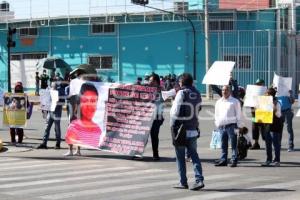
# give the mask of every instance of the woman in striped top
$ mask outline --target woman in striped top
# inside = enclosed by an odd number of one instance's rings
[[[80,150],[80,146],[98,149],[100,137],[102,132],[99,126],[94,122],[92,120],[97,109],[98,96],[98,92],[94,85],[90,83],[84,83],[81,88],[80,93],[79,99],[80,113],[80,118],[72,121],[67,130],[66,141],[69,145],[69,152],[65,156],[73,156],[73,145],[77,145],[77,150],[74,155],[81,155]]]

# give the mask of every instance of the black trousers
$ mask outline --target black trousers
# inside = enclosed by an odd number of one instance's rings
[[[153,153],[153,157],[156,157],[160,154],[158,154],[159,138],[159,134],[160,126],[162,125],[162,121],[160,120],[154,120],[150,131],[152,146]]]
[[[265,131],[265,125],[260,123],[252,123],[252,136],[253,140],[259,140],[259,135],[261,134],[262,136],[263,141],[264,139],[265,133],[266,129]]]
[[[11,142],[14,143],[16,142],[16,135],[18,135],[18,143],[22,143],[24,135],[24,132],[22,128],[10,128]]]

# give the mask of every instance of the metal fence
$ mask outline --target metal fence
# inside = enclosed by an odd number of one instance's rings
[[[219,31],[211,33],[211,38],[218,43],[217,52],[211,52],[211,54],[217,54],[217,60],[235,61],[236,63],[233,73],[234,78],[238,80],[239,84],[244,87],[248,84],[253,84],[259,78],[264,79],[267,86],[272,85],[274,73],[275,73],[281,76],[289,77],[293,77],[293,90],[298,92],[298,86],[300,82],[300,37],[290,35],[286,32],[282,31],[262,30],[264,31]],[[210,48],[214,49],[213,46]]]

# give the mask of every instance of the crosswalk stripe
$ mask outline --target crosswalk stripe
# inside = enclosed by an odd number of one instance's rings
[[[8,169],[11,167],[5,168],[2,167],[11,166],[16,166],[30,164],[44,163],[46,161],[36,160],[27,160],[25,161],[20,161],[11,163],[9,162],[3,161],[5,162],[0,163],[1,170],[4,169]]]
[[[76,170],[73,166],[73,171],[70,171],[66,170],[63,172],[54,173],[50,173],[47,171],[45,169],[45,173],[47,172],[47,174],[30,175],[30,176],[12,177],[0,178],[0,182],[3,181],[17,181],[33,179],[41,178],[45,178],[58,176],[62,175],[66,176],[75,175],[82,175],[91,173],[96,172],[102,172],[100,171],[104,169],[99,168],[103,166],[104,165],[99,165],[96,167],[94,167],[94,169],[85,170],[81,170],[77,171],[78,169],[77,167]]]
[[[33,168],[42,167],[53,166],[64,165],[68,165],[71,163],[47,163],[41,162],[45,164],[30,165],[20,166],[16,166],[4,168],[0,168],[0,171],[12,170],[19,169]]]
[[[51,191],[56,192],[65,190],[70,189],[82,188],[87,187],[98,187],[103,185],[104,186],[111,184],[119,183],[119,184],[133,181],[134,180],[136,181],[146,179],[166,178],[169,177],[176,179],[175,178],[177,174],[157,174],[155,175],[151,174],[147,175],[148,172],[153,173],[151,171],[147,171],[147,173],[144,172],[144,176],[138,176],[130,177],[130,179],[126,178],[122,179],[107,179],[99,181],[83,183],[69,184],[61,186],[62,185],[56,186],[51,186],[28,189],[18,190],[19,191],[13,195],[26,195],[31,194],[31,195],[35,194],[35,192],[51,193]],[[11,194],[11,191],[7,192],[3,193],[5,194]],[[125,175],[129,175],[131,174],[127,174]],[[109,174],[108,177],[110,177]]]
[[[68,198],[86,196],[90,195],[94,195],[113,192],[118,192],[130,190],[143,188],[146,187],[152,187],[154,186],[152,182],[150,183],[136,184],[119,186],[115,187],[103,188],[86,190],[82,191],[75,191],[71,192],[48,195],[40,196],[40,198],[44,199],[55,200]],[[160,181],[156,183],[155,182],[155,186],[161,186],[174,183],[174,180],[170,180],[172,181]]]
[[[0,163],[1,161],[0,165],[2,163],[12,162],[22,160],[19,158],[14,158],[0,157]]]
[[[8,181],[10,177],[11,178],[13,179],[14,178],[10,176],[16,176],[20,175],[21,177],[26,176],[28,176],[41,173],[53,173],[61,171],[73,170],[82,169],[82,168],[86,169],[95,168],[99,166],[98,164],[90,164],[87,166],[76,166],[76,168],[75,169],[74,164],[70,165],[72,166],[61,166],[58,168],[50,168],[35,169],[32,171],[29,170],[25,171],[13,171],[9,173],[5,172],[7,173],[0,175],[0,180],[5,180],[5,178],[9,178],[7,179]]]
[[[146,183],[135,184],[118,186],[110,187],[106,188],[96,189],[83,190],[79,192],[75,192],[77,194],[73,194],[74,192],[69,192],[56,194],[44,195],[40,197],[42,198],[52,200],[67,198],[70,198],[74,196],[78,197],[79,196],[93,195],[106,193],[113,192],[127,191],[128,190],[139,189],[147,187],[153,187],[169,185],[173,184],[177,181],[173,180],[167,180],[163,177],[169,176],[171,175],[158,175],[157,178],[161,178],[160,179],[164,178],[164,181],[158,180],[156,182]],[[207,180],[213,180],[231,177],[241,176],[240,175],[234,174],[221,174],[219,175],[215,175],[209,176],[208,175]],[[108,185],[107,181],[103,181],[103,185]],[[171,176],[177,176],[176,172]],[[160,195],[160,191],[158,194],[156,191],[156,194]],[[173,189],[171,193],[175,192],[174,191]]]
[[[177,190],[172,188],[170,184],[170,186],[168,190],[165,189],[161,191],[157,192],[157,190],[147,191],[143,191],[139,193],[135,193],[134,195],[130,194],[124,194],[122,196],[122,200],[132,200],[141,199],[146,196],[148,198],[159,199],[163,199],[162,196],[165,195],[175,195],[181,193],[181,194],[185,192],[182,190]],[[261,181],[270,180],[276,179],[278,177],[258,177],[260,178],[254,177],[256,178],[245,178],[245,181],[242,183],[249,183],[254,182],[256,183]],[[210,183],[215,187],[213,188],[220,187],[221,187],[225,185],[228,186],[234,185],[241,184],[240,182],[229,182],[225,181],[223,182],[218,182]],[[210,176],[205,179],[207,180],[215,180],[219,178],[216,176]],[[112,200],[116,199],[117,200],[121,198],[117,197],[115,198],[110,198],[110,200]],[[235,176],[240,176],[242,175],[232,174]],[[93,199],[89,198],[87,199],[91,200]],[[220,175],[219,179],[221,177]]]
[[[31,181],[18,183],[2,184],[1,183],[0,188],[6,189],[8,188],[23,187],[33,185],[39,185],[53,183],[72,181],[80,180],[91,179],[106,177],[114,177],[126,174],[130,175],[139,174],[146,172],[161,172],[164,170],[153,170],[155,169],[140,171],[133,171],[117,173],[116,174],[115,171],[123,170],[128,169],[126,170],[133,169],[132,167],[117,167],[115,168],[107,168],[102,170],[102,172],[115,172],[110,174],[107,173],[103,174],[95,175],[91,175],[79,177],[73,177],[58,179],[54,179],[43,181]]]
[[[97,185],[98,186],[111,184],[116,183],[128,182],[128,179],[122,179],[124,180],[117,179],[119,180],[109,180],[92,182],[84,183],[73,184],[69,184],[62,186],[41,187],[37,188],[27,189],[22,190],[18,189],[18,192],[14,194],[18,195],[31,194],[35,192],[46,192],[55,191],[55,192],[68,189],[73,189],[87,187],[92,186],[92,187]],[[178,176],[176,172],[174,173],[160,174],[154,175],[150,174],[149,176],[143,176],[131,177],[130,180],[151,179],[160,178],[165,178],[170,177],[174,179],[174,183],[176,182],[177,176]],[[240,175],[234,174],[221,174],[219,175],[214,175],[207,177],[207,180],[213,180],[230,177],[235,177]],[[193,175],[193,173],[191,172],[187,174],[189,175]],[[6,193],[10,195],[11,192]]]

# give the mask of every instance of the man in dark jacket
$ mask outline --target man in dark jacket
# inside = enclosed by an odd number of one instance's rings
[[[189,189],[194,190],[198,190],[204,187],[201,162],[198,155],[197,150],[197,139],[200,135],[198,127],[199,125],[198,118],[198,114],[201,108],[201,96],[199,92],[193,85],[193,79],[191,75],[185,72],[180,78],[179,82],[181,89],[177,93],[170,112],[171,120],[171,128],[173,143],[176,153],[176,159],[178,170],[180,177],[180,183],[173,188],[182,189],[188,189],[186,173],[185,153],[186,147],[191,157],[195,174],[195,181],[194,185]]]

